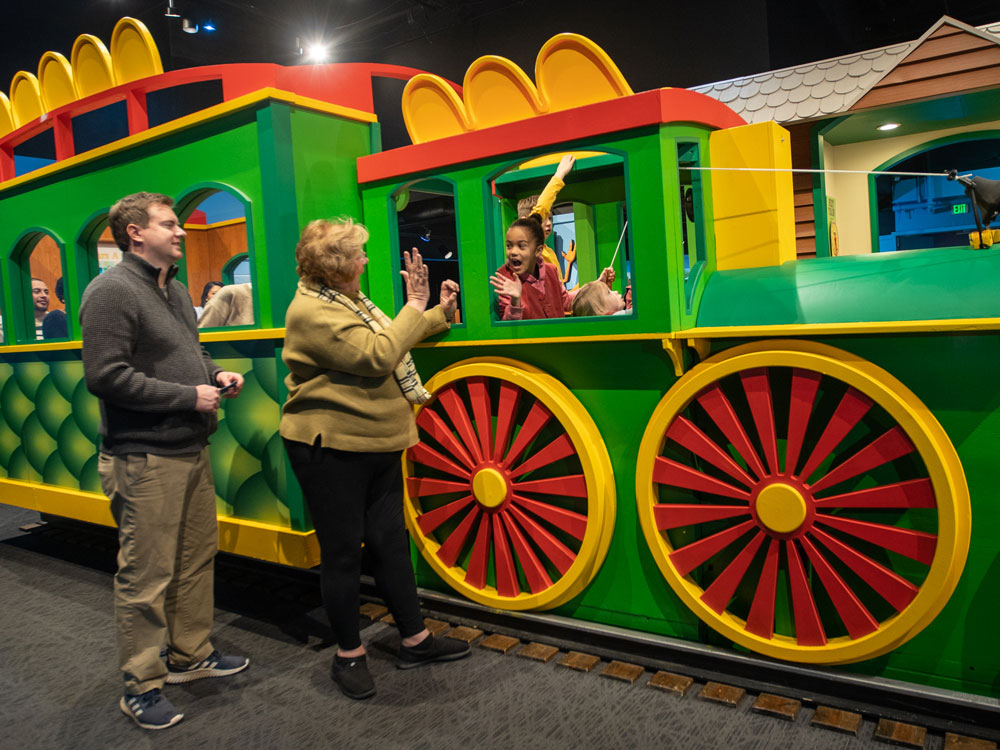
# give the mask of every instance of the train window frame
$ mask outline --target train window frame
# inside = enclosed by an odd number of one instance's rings
[[[450,193],[441,192],[428,189],[419,192],[451,196],[454,214],[457,273],[457,281],[461,289],[458,300],[457,320],[451,324],[453,328],[465,328],[467,319],[463,297],[465,290],[463,279],[464,254],[461,245],[461,220],[459,212],[458,185],[456,181],[448,177],[436,175],[428,175],[399,184],[389,194],[387,200],[387,211],[389,218],[389,244],[394,282],[392,286],[393,292],[393,302],[397,313],[406,304],[405,285],[399,272],[403,270],[402,253],[409,248],[403,248],[400,239],[399,213],[409,205],[408,196],[402,208],[399,205],[405,192],[407,196],[412,189],[426,183],[439,183],[445,185],[450,189]],[[431,289],[431,298],[440,293],[440,283]]]
[[[249,261],[251,294],[253,309],[253,323],[238,325],[214,326],[199,328],[199,332],[221,332],[263,329],[261,313],[262,309],[261,296],[266,291],[260,288],[252,213],[252,201],[242,192],[229,184],[212,181],[206,181],[190,186],[180,193],[175,200],[174,209],[183,227],[187,223],[191,213],[199,207],[204,200],[219,192],[225,192],[243,206],[247,249],[228,258],[220,269],[220,277],[234,258],[245,256]],[[183,255],[177,264],[180,269],[178,276],[188,289],[188,293],[194,308],[200,303],[201,290],[191,288],[188,272],[188,264],[189,256],[186,236],[182,241],[183,245]],[[196,304],[195,295],[198,299]]]
[[[29,304],[32,298],[31,285],[32,275],[30,257],[42,237],[49,237],[57,246],[61,273],[64,281],[65,311],[68,319],[74,319],[75,307],[70,304],[71,296],[66,289],[67,273],[66,243],[54,230],[40,226],[33,226],[22,231],[14,241],[6,259],[6,273],[9,283],[10,298],[7,302],[3,323],[3,346],[26,345],[70,341],[72,336],[46,340],[37,338],[37,330],[33,314],[29,314]],[[50,287],[50,299],[55,295],[54,282]]]
[[[603,160],[585,165],[587,169],[606,169],[617,166],[620,170],[624,199],[604,204],[592,204],[557,198],[552,208],[570,203],[576,206],[585,206],[592,210],[598,205],[614,206],[617,224],[614,238],[622,237],[622,248],[616,260],[616,282],[612,288],[625,296],[627,287],[633,283],[631,276],[635,269],[630,259],[632,254],[626,247],[631,247],[631,227],[623,226],[623,215],[628,215],[632,204],[629,168],[629,153],[624,150],[606,147],[602,145],[568,144],[564,147],[510,160],[484,178],[484,204],[493,208],[486,211],[484,226],[486,233],[485,242],[490,276],[505,264],[506,256],[504,239],[506,228],[516,216],[516,200],[497,195],[496,182],[526,163],[542,158],[571,153],[599,153],[585,158]],[[489,309],[491,326],[498,327],[557,323],[613,320],[619,323],[637,319],[637,306],[634,301],[633,287],[633,305],[626,314],[574,316],[571,312],[560,318],[548,318],[513,320],[502,320],[498,311],[496,291],[489,289]],[[543,169],[547,171],[524,176],[525,181],[540,182],[542,187],[555,172],[557,161],[552,162],[528,169]],[[596,235],[594,241],[598,275],[604,267]],[[511,211],[505,212],[505,204],[511,204]],[[581,286],[578,275],[577,291]]]
[[[709,218],[705,209],[705,197],[706,187],[701,168],[705,166],[703,157],[704,145],[700,140],[680,137],[675,140],[675,152],[678,181],[678,205],[682,217],[688,221],[678,221],[681,242],[682,262],[687,259],[684,280],[684,290],[685,310],[688,315],[692,314],[701,276],[706,273],[709,263],[707,225]],[[687,219],[683,186],[683,174],[689,170],[692,196],[691,209],[691,217]],[[694,152],[694,159],[682,161],[682,149]],[[692,242],[688,227],[689,222],[693,228],[694,261],[689,250]],[[686,170],[683,164],[693,164],[695,168]]]

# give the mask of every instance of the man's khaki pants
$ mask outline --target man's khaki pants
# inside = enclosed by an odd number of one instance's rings
[[[101,452],[98,467],[104,491],[111,501],[111,510],[119,530],[118,570],[113,583],[119,659],[127,694],[140,694],[163,685],[167,672],[160,650],[166,645],[170,663],[181,665],[193,664],[209,656],[213,649],[209,640],[214,608],[213,577],[218,538],[214,485],[207,448],[195,455],[171,456],[136,454],[114,456]]]

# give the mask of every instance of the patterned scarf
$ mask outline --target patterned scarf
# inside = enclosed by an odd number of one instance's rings
[[[360,318],[372,331],[379,332],[391,325],[392,321],[369,299],[362,293],[358,292],[358,300],[366,309],[360,308],[350,297],[324,285],[317,290],[299,282],[298,288],[304,293],[330,303],[339,303],[345,306]],[[421,404],[430,399],[431,395],[423,386],[411,355],[407,352],[394,370],[394,376],[404,396],[410,403]]]

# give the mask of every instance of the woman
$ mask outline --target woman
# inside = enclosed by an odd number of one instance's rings
[[[321,585],[324,604],[338,643],[331,676],[345,694],[358,700],[375,694],[359,632],[360,577],[362,542],[371,558],[374,576],[398,627],[402,640],[396,666],[406,668],[464,657],[470,652],[468,645],[452,639],[435,640],[425,627],[419,606],[403,520],[402,451],[418,442],[412,406],[428,399],[408,353],[412,346],[427,336],[447,329],[457,306],[458,283],[448,280],[441,285],[441,304],[426,311],[429,294],[427,270],[418,251],[404,254],[407,303],[391,321],[360,292],[360,279],[368,260],[363,247],[369,235],[362,225],[347,219],[312,221],[304,230],[295,251],[300,284],[287,312],[285,344],[282,357],[290,372],[285,381],[289,392],[279,427],[290,461],[304,493],[322,553]]]

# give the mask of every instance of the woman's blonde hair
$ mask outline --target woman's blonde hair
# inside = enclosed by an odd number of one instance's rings
[[[578,291],[574,299],[572,309],[574,316],[610,315],[614,312],[608,305],[607,285],[602,281],[596,280],[584,284]]]
[[[300,278],[307,283],[329,286],[349,281],[353,275],[352,265],[360,256],[369,237],[369,233],[365,226],[348,217],[343,217],[332,220],[321,219],[310,222],[303,230],[295,250],[296,270]]]

